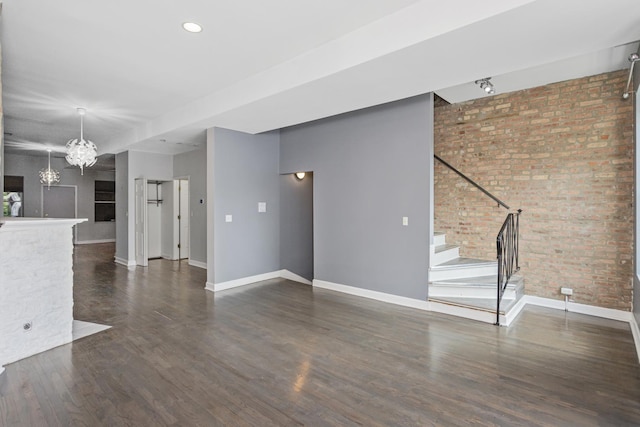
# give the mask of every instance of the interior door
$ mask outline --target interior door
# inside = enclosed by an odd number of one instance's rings
[[[179,242],[180,246],[179,257],[181,259],[190,258],[190,219],[189,196],[189,180],[179,180]]]
[[[135,252],[136,264],[140,266],[148,266],[148,241],[147,236],[148,232],[147,215],[147,182],[146,178],[135,178]]]

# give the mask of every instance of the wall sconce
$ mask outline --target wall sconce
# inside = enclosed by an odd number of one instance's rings
[[[475,81],[475,84],[479,85],[481,89],[482,89],[488,94],[494,94],[495,90],[493,85],[490,81],[491,77],[486,78],[480,79]]]
[[[295,176],[298,180],[302,180],[305,177],[306,173],[304,172],[297,172],[296,171]]]

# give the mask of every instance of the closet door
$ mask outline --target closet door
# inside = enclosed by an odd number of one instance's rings
[[[190,218],[189,195],[189,180],[179,180],[179,190],[180,194],[179,199],[179,243],[180,253],[179,258],[182,259],[190,258]]]
[[[147,215],[147,180],[144,178],[135,178],[135,246],[136,264],[140,266],[148,266]]]

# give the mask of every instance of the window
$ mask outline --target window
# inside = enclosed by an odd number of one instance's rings
[[[115,221],[115,181],[101,181],[95,180],[95,222]]]
[[[24,176],[10,176],[4,175],[3,204],[3,214],[5,217],[14,216],[12,217],[24,216],[23,198],[24,180]]]

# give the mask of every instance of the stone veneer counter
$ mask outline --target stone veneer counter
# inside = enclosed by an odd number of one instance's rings
[[[73,309],[73,240],[72,225],[88,220],[81,219],[22,218],[0,218],[0,374],[4,370],[2,366],[72,341]],[[25,324],[31,324],[31,330],[25,330]]]

